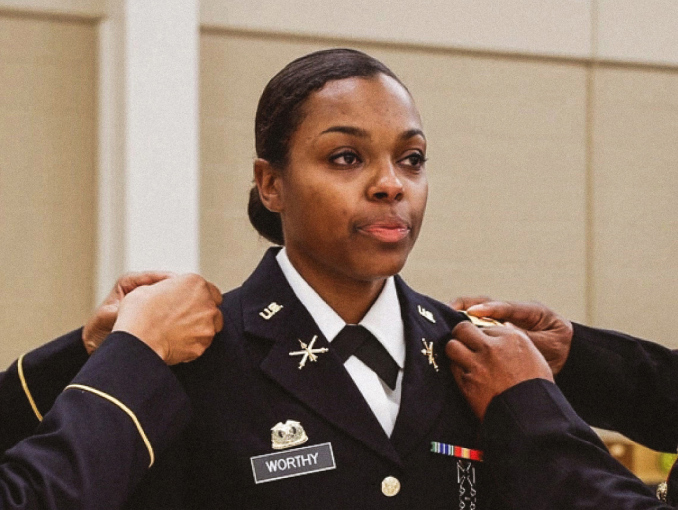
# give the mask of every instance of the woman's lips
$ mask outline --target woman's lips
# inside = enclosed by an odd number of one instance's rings
[[[379,241],[387,243],[396,243],[401,241],[409,235],[410,229],[408,225],[403,222],[397,221],[389,221],[385,222],[375,222],[364,225],[359,228],[359,231]]]

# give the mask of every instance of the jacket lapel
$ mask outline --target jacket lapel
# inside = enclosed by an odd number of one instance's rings
[[[427,436],[440,415],[445,399],[445,393],[450,376],[447,358],[444,353],[444,345],[450,337],[451,330],[461,318],[451,310],[449,314],[442,315],[438,310],[430,305],[430,300],[410,289],[400,278],[396,277],[398,291],[404,323],[407,353],[402,390],[400,409],[391,440],[402,459]],[[431,365],[425,348],[433,344],[438,371]]]
[[[304,403],[325,419],[381,455],[399,464],[401,460],[373,413],[338,357],[332,351],[316,353],[317,361],[307,360],[301,369],[302,355],[290,356],[291,352],[303,351],[300,341],[309,346],[314,337],[313,350],[329,348],[329,344],[310,315],[289,286],[275,258],[277,250],[270,249],[259,266],[243,286],[243,312],[245,333],[261,339],[266,339],[274,343],[259,366],[263,372],[297,399]]]

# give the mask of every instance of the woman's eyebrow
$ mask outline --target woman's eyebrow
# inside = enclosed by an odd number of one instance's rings
[[[369,134],[366,130],[359,128],[351,126],[333,126],[321,132],[321,136],[323,134],[336,132],[358,137],[363,138],[370,138]]]
[[[371,138],[370,134],[366,130],[352,126],[333,126],[324,130],[319,134],[335,133],[341,133],[362,138]],[[400,136],[400,140],[406,140],[420,135],[425,141],[426,139],[424,132],[420,129],[415,128],[403,132]]]
[[[424,132],[420,129],[418,129],[414,128],[416,129],[411,129],[406,131],[400,136],[401,140],[406,140],[416,136],[421,136],[425,141],[426,139]]]

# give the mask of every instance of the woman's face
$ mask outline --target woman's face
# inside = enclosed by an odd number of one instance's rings
[[[400,272],[418,236],[426,205],[428,187],[425,169],[426,142],[418,112],[409,93],[394,79],[380,74],[371,78],[354,78],[331,81],[308,98],[303,108],[303,120],[290,141],[289,164],[279,176],[279,208],[289,257],[304,277],[311,277],[372,281]]]

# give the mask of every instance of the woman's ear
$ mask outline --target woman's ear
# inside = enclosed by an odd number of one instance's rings
[[[261,201],[268,210],[273,212],[280,213],[283,208],[282,185],[282,177],[280,171],[276,169],[266,159],[257,158],[254,162],[254,177]]]

